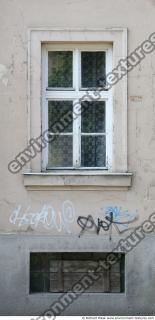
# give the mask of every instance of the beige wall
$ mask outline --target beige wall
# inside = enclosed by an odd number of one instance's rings
[[[13,175],[7,170],[8,163],[21,151],[26,147],[28,138],[27,125],[28,115],[27,110],[27,80],[28,62],[27,58],[28,44],[28,28],[48,27],[53,28],[106,28],[128,28],[128,54],[132,51],[154,31],[155,22],[155,0],[149,0],[60,0],[0,0],[0,37],[1,41],[0,52],[0,95],[1,115],[0,119],[1,153],[0,180],[0,234],[16,233],[27,234],[29,238],[33,235],[46,235],[65,236],[70,240],[72,234],[79,235],[80,229],[76,221],[79,215],[93,215],[94,219],[105,217],[107,207],[118,207],[120,219],[123,219],[123,214],[130,219],[137,218],[130,226],[138,225],[155,210],[155,52],[148,55],[128,76],[128,171],[133,173],[132,186],[128,189],[119,190],[115,189],[104,190],[86,190],[66,189],[62,187],[61,190],[27,190],[24,185],[24,179],[21,172]],[[49,220],[53,209],[53,221],[50,228],[43,222],[38,223],[38,227],[28,221],[23,223],[23,215],[31,212],[31,218],[38,219],[38,213],[47,211],[49,207]],[[94,237],[99,242],[107,233],[101,231],[98,240],[96,234],[92,231],[90,237]],[[19,209],[20,219],[15,221],[15,214]],[[82,242],[81,247],[87,251],[86,243]],[[107,246],[103,242],[102,250],[106,250]],[[66,223],[60,222],[63,214]],[[74,250],[78,249],[79,245],[74,244]],[[118,235],[114,227],[113,233]],[[33,249],[33,241],[31,241],[31,249]],[[128,217],[126,211],[130,212]]]

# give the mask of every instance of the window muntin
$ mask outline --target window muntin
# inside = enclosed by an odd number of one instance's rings
[[[86,292],[99,293],[120,293],[124,292],[125,280],[125,258],[124,254],[119,255],[117,262],[107,270],[103,269],[102,271],[98,272],[96,270],[99,264],[106,260],[108,255],[107,253],[91,253],[85,252],[79,253],[76,252],[72,253],[30,253],[30,293],[47,292],[53,293],[56,292],[69,292],[76,283],[81,281],[88,273],[93,273],[100,276],[98,280],[86,290]],[[119,254],[114,254],[117,256]]]
[[[111,161],[111,136],[110,123],[111,105],[112,101],[110,92],[99,89],[99,93],[93,95],[96,85],[101,77],[102,72],[105,79],[105,74],[110,70],[111,48],[100,47],[93,45],[83,46],[79,44],[72,47],[71,45],[65,45],[65,49],[59,45],[58,47],[46,45],[45,63],[44,86],[45,96],[43,116],[44,122],[42,127],[44,131],[50,128],[50,133],[52,136],[52,126],[55,122],[59,128],[57,135],[64,135],[67,137],[58,139],[58,147],[56,143],[52,146],[53,142],[49,143],[47,148],[43,152],[43,170],[62,169],[109,169]],[[58,60],[58,66],[64,66],[65,59],[72,61],[72,67],[70,62],[69,72],[72,69],[72,89],[67,79],[65,83],[65,73],[63,68],[61,77],[61,69],[58,74],[56,87],[55,83],[51,88],[52,82],[49,82],[49,61],[54,54]],[[78,116],[73,118],[69,123],[67,127],[61,129],[61,125],[58,123],[60,118],[69,112],[69,102],[72,103],[72,109],[73,115],[78,113]],[[87,91],[82,87],[86,82],[86,67],[87,69],[86,57],[93,60],[88,73]],[[51,106],[55,104],[58,106],[55,110]],[[52,67],[50,67],[50,75],[52,71]],[[93,74],[93,82],[90,81]],[[91,94],[91,99],[89,95],[89,89]],[[69,145],[72,144],[72,151]],[[60,51],[60,57],[57,56]],[[63,145],[63,139],[66,143]],[[101,142],[101,148],[98,147]],[[59,150],[63,147],[63,151]],[[62,153],[66,153],[65,157]],[[60,84],[57,81],[58,77]],[[90,86],[95,84],[95,87]],[[67,156],[72,158],[67,159]],[[103,85],[102,81],[99,83]],[[76,110],[78,105],[78,112]],[[56,149],[58,152],[56,156]],[[99,58],[99,64],[97,60]],[[58,111],[56,116],[56,110]],[[53,152],[53,155],[49,154]],[[68,103],[68,112],[67,110]]]

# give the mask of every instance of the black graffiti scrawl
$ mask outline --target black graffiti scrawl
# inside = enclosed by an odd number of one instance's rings
[[[79,234],[79,237],[86,231],[94,230],[97,235],[99,234],[101,230],[104,230],[105,232],[109,232],[109,236],[111,241],[112,232],[113,228],[114,227],[118,234],[122,234],[133,227],[129,227],[129,223],[130,224],[137,220],[138,217],[137,214],[131,214],[130,215],[128,211],[121,212],[119,207],[108,207],[106,211],[105,217],[104,219],[98,218],[97,217],[97,221],[95,221],[92,215],[84,216],[79,216],[77,220],[78,225],[80,226],[81,230]]]

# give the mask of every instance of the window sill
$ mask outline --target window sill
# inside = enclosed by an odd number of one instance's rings
[[[100,171],[80,171],[82,172],[69,171],[64,172],[57,171],[53,172],[43,173],[33,172],[29,172],[23,173],[24,181],[24,186],[29,190],[107,190],[111,189],[116,190],[126,190],[130,188],[132,183],[132,173],[112,173]]]

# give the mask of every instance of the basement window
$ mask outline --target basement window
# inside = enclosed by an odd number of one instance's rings
[[[30,253],[30,293],[59,293],[68,292],[72,291],[74,287],[78,284],[80,284],[84,290],[83,292],[102,293],[123,293],[125,289],[124,287],[125,258],[124,254],[115,254],[117,262],[107,270],[103,268],[97,271],[99,264],[104,263],[108,258],[108,253],[90,253],[82,252],[80,253]]]

